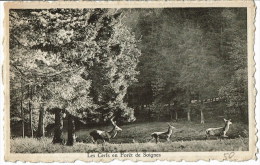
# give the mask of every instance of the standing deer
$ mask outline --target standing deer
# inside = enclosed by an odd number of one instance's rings
[[[115,120],[114,122],[112,117],[111,120],[110,120],[113,126],[113,129],[111,131],[107,131],[95,130],[91,132],[90,133],[91,138],[92,136],[92,140],[95,144],[99,138],[101,140],[104,142],[109,142],[110,139],[115,137],[116,136],[118,131],[122,131],[122,129],[117,126]]]
[[[224,119],[225,124],[224,127],[214,128],[208,128],[206,131],[206,139],[209,139],[207,138],[211,136],[224,137],[224,138],[228,137],[226,134],[229,129],[229,127],[232,123],[230,118],[229,120]]]
[[[177,129],[176,128],[172,126],[168,123],[167,122],[168,126],[169,126],[167,131],[165,132],[154,132],[151,134],[152,138],[151,140],[154,139],[156,140],[156,143],[160,142],[159,141],[159,139],[164,139],[168,141],[170,141],[170,138],[173,132],[173,129]]]

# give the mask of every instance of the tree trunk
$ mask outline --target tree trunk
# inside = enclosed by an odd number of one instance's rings
[[[74,117],[70,114],[68,112],[67,116],[68,122],[68,128],[67,126],[68,130],[68,139],[66,145],[71,146],[73,145],[76,139],[75,138],[75,128]]]
[[[37,136],[38,138],[45,137],[45,132],[44,127],[45,129],[44,122],[45,112],[43,107],[41,105],[40,110],[39,116],[38,129]]]
[[[201,119],[200,123],[203,124],[205,123],[204,114],[203,112],[205,108],[204,102],[202,101],[201,102],[200,109],[200,113]],[[201,97],[201,95],[199,95],[199,99],[201,100],[203,100]],[[206,100],[207,100],[207,99],[206,98]],[[211,99],[210,98],[210,100],[211,100]]]
[[[204,118],[203,109],[200,110],[201,114],[201,124],[204,124],[205,122]]]
[[[168,105],[170,116],[170,120],[172,121],[173,120],[172,111],[169,103]]]
[[[21,103],[20,101],[21,107],[21,111],[22,125],[22,136],[24,139],[25,135],[25,129],[24,120],[24,116],[23,101],[23,82],[21,77]]]
[[[187,94],[189,95],[187,96],[188,98],[187,102],[188,100],[187,107],[187,119],[189,123],[191,120],[191,114],[190,116],[191,110],[191,99],[192,101],[191,96],[191,92],[189,89]]]
[[[176,123],[178,120],[178,113],[176,108],[175,110],[175,117]]]
[[[63,121],[63,117],[62,110],[60,109],[55,109],[55,128],[54,132],[53,143],[62,143],[62,141],[63,141],[61,137],[62,135]]]
[[[24,113],[23,106],[23,102],[21,99],[21,111],[22,125],[22,136],[24,139],[25,135],[25,131],[24,118]]]
[[[190,114],[190,110],[188,110],[187,113],[187,119],[189,123],[191,120]]]
[[[32,90],[30,89],[30,85],[28,85],[28,95],[29,99],[28,104],[28,109],[30,113],[29,118],[30,123],[30,127],[31,137],[33,138],[34,135],[32,134],[34,133],[33,130],[33,113],[31,105],[32,94]]]
[[[29,104],[28,102],[30,109],[30,125],[31,137],[33,138],[34,137],[33,124],[33,112],[30,105],[31,105],[29,100]]]

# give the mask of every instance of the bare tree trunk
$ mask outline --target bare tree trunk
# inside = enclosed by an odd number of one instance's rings
[[[190,116],[191,110],[191,99],[192,101],[191,97],[191,93],[189,89],[188,92],[188,97],[187,95],[188,99],[187,102],[188,100],[187,107],[187,119],[189,123],[191,120],[191,114]]]
[[[168,104],[169,111],[170,115],[170,119],[172,122],[173,119],[172,110],[170,106],[170,104]]]
[[[178,120],[178,113],[176,108],[175,110],[175,117],[176,123]]]
[[[30,113],[29,117],[30,125],[31,137],[33,138],[34,135],[32,134],[34,133],[33,130],[33,113],[31,105],[32,93],[32,89],[30,89],[30,85],[28,85],[28,99],[29,97],[28,105],[28,109]]]
[[[190,113],[190,108],[187,112],[187,119],[190,123],[191,120]]]
[[[55,109],[55,127],[53,141],[51,142],[56,143],[62,143],[62,141],[63,141],[61,137],[62,135],[63,121],[63,117],[62,110],[60,109]]]
[[[25,127],[24,122],[24,113],[23,106],[23,102],[21,99],[21,111],[22,125],[22,136],[24,139],[25,135],[25,128],[24,125]]]
[[[45,112],[43,107],[41,105],[40,110],[39,116],[38,129],[37,136],[38,138],[45,137],[45,129],[44,122]]]
[[[200,110],[201,114],[201,124],[204,124],[205,122],[203,111],[203,109]]]
[[[199,95],[199,99],[201,100],[200,112],[201,116],[200,114],[201,118],[201,119],[200,123],[203,124],[205,123],[204,115],[203,110],[204,112],[205,106],[203,100],[201,97],[201,95]],[[211,99],[210,98],[210,100],[211,100]]]
[[[67,126],[68,130],[68,140],[66,144],[66,145],[71,146],[73,145],[76,139],[75,138],[75,127],[74,118],[71,114],[67,113],[68,121],[68,128]]]
[[[29,101],[30,113],[30,125],[31,137],[33,138],[34,137],[33,124],[33,112],[30,105],[31,105]]]
[[[25,129],[24,120],[24,116],[23,101],[23,82],[21,77],[21,103],[20,101],[21,107],[21,111],[22,125],[22,136],[24,139],[25,135]]]

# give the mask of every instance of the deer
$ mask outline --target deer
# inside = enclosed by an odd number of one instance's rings
[[[210,136],[214,136],[226,138],[228,137],[226,134],[229,129],[230,125],[232,124],[231,119],[228,120],[224,119],[225,124],[224,127],[212,128],[208,128],[206,131],[206,138],[207,140]]]
[[[153,139],[155,139],[156,143],[160,142],[159,141],[159,139],[164,139],[168,141],[170,141],[170,138],[173,132],[173,129],[177,129],[171,125],[168,123],[167,122],[168,126],[168,130],[165,132],[154,132],[151,134],[152,138],[150,141]]]
[[[118,134],[116,133],[122,131],[122,129],[121,128],[117,126],[115,121],[113,121],[114,117],[110,119],[111,123],[112,123],[113,127],[111,131],[93,130],[91,133],[90,131],[90,135],[92,138],[93,143],[97,143],[97,140],[102,140],[103,142],[103,143],[111,141],[109,140],[116,137],[115,136]]]

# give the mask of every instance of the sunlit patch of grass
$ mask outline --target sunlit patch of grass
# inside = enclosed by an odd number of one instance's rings
[[[134,142],[141,143],[149,142],[151,138],[151,133],[158,131],[167,131],[168,126],[166,122],[149,122],[145,123],[135,123],[127,125],[119,126],[124,130],[119,133],[115,138],[110,141],[110,143],[130,143]],[[176,123],[171,123],[176,129],[172,135],[171,139],[172,141],[191,140],[205,140],[205,130],[208,128],[220,127],[224,125],[224,122],[221,120],[203,124],[196,122],[189,122],[183,121]],[[248,126],[244,124],[240,123],[233,123],[230,127],[230,129],[227,134],[231,138],[248,137]],[[104,127],[98,127],[90,129],[82,129],[76,132],[79,141],[89,143],[91,143],[91,138],[90,140],[89,132],[95,129],[105,130],[109,130],[113,127],[109,126]]]

